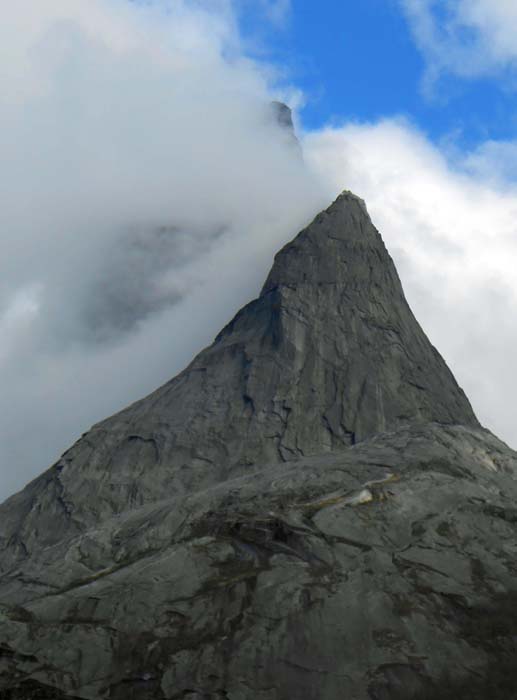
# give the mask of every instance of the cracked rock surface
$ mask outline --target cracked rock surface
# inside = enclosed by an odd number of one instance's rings
[[[414,318],[406,302],[393,264],[360,199],[346,192],[278,254],[259,298],[245,306],[184,372],[146,398],[92,428],[53,467],[0,507],[0,700],[107,699],[355,700],[514,697],[517,687],[514,664],[517,640],[517,454],[479,425],[467,399]]]

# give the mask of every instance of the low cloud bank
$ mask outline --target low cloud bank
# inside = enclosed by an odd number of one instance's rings
[[[228,321],[233,311],[256,294],[276,249],[326,203],[326,197],[302,164],[291,134],[280,124],[272,100],[284,96],[271,89],[274,70],[244,57],[230,4],[224,2],[204,3],[180,2],[134,4],[113,0],[21,0],[5,10],[0,30],[0,41],[7,59],[0,70],[0,141],[3,195],[0,217],[4,251],[0,259],[0,376],[1,382],[0,499],[38,473],[93,422],[128,403],[176,373]],[[263,7],[277,16],[287,5],[267,2]]]

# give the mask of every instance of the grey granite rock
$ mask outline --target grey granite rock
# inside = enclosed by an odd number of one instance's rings
[[[510,698],[517,688],[514,659],[517,630],[517,454],[480,426],[464,394],[414,318],[404,298],[396,270],[360,199],[346,192],[278,254],[260,297],[246,306],[184,372],[146,398],[92,428],[52,468],[0,507],[0,700],[47,698],[288,700],[376,700],[442,698]]]
[[[273,101],[271,105],[275,119],[279,125],[287,129],[294,135],[294,126],[293,121],[292,112],[289,106],[282,102],[278,101]]]
[[[436,421],[448,424],[478,425],[469,403],[437,351],[430,344],[407,306],[395,268],[360,199],[346,192],[278,254],[260,297],[243,308],[207,349],[200,353],[186,370],[151,395],[92,428],[59,462],[0,509],[3,541],[8,548],[0,563],[31,553],[35,547],[61,540],[63,533],[79,533],[108,517],[166,496],[184,495],[247,472],[254,465],[266,462],[282,462],[309,455],[339,451],[378,432],[417,422]]]
[[[295,148],[299,156],[302,157],[302,150],[295,131],[293,120],[292,112],[289,106],[282,102],[277,101],[273,101],[270,106],[272,111],[274,121],[283,129],[283,133],[287,136],[287,143]]]

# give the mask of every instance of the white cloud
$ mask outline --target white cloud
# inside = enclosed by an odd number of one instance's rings
[[[422,134],[402,120],[386,120],[376,124],[353,124],[307,136],[304,146],[306,158],[336,193],[345,185],[366,199],[372,217],[396,262],[409,302],[428,335],[447,360],[459,382],[466,391],[481,421],[517,448],[514,401],[517,394],[517,365],[514,358],[517,345],[517,278],[514,271],[517,254],[517,186],[500,175],[492,176],[503,152],[515,153],[516,144],[488,144],[453,164]]]
[[[517,5],[514,0],[399,0],[411,26],[417,44],[428,62],[427,87],[430,88],[435,79],[445,72],[450,72],[464,78],[492,75],[506,69],[514,69],[517,65]]]
[[[269,102],[279,95],[270,87],[271,67],[251,61],[242,54],[231,3],[171,1],[131,4],[123,0],[21,0],[3,8],[0,29],[0,166],[2,182],[0,281],[0,385],[0,466],[0,496],[4,496],[48,465],[83,429],[174,375],[259,288],[275,250],[327,202],[303,166],[289,136],[276,122]]]

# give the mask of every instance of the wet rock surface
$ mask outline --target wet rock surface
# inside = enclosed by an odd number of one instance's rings
[[[128,699],[335,700],[425,700],[433,698],[510,698],[516,696],[517,608],[517,454],[479,425],[463,392],[412,316],[393,265],[360,200],[346,192],[278,255],[260,297],[243,309],[184,372],[150,396],[93,428],[51,469],[0,508],[0,700],[43,699]]]

